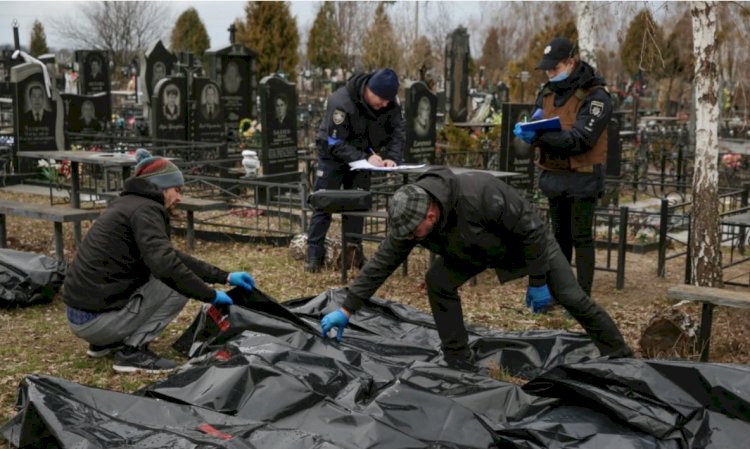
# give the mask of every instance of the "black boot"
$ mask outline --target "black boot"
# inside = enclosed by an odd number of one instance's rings
[[[323,259],[311,258],[306,260],[304,266],[304,270],[309,273],[316,273],[320,272],[323,267]]]

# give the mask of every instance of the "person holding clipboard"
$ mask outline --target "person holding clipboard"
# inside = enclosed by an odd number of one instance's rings
[[[565,37],[555,37],[545,48],[537,69],[544,70],[549,80],[542,88],[535,102],[536,110],[532,116],[533,120],[559,119],[559,127],[531,129],[528,125],[517,124],[514,134],[535,147],[537,155],[536,163],[542,170],[539,180],[539,189],[548,197],[551,217],[555,237],[567,259],[571,261],[574,247],[578,283],[587,294],[591,295],[594,274],[595,256],[593,237],[593,220],[596,201],[604,191],[604,168],[607,150],[607,127],[612,114],[611,98],[605,87],[605,80],[592,66],[577,57],[575,44]]]

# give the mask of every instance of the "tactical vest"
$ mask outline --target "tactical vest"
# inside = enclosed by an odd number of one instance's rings
[[[536,147],[536,164],[545,170],[558,171],[593,172],[594,164],[605,164],[607,156],[607,129],[605,128],[592,148],[588,151],[582,154],[574,156],[567,156],[556,154],[552,151],[546,151]],[[576,120],[578,112],[584,100],[593,89],[604,88],[601,86],[596,86],[587,90],[579,88],[561,107],[554,107],[554,93],[546,88],[543,97],[543,119],[559,116],[563,130],[571,129]]]

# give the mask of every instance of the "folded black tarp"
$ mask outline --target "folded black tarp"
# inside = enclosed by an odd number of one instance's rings
[[[45,255],[2,248],[0,252],[0,308],[27,306],[49,302],[59,290],[62,285],[66,271],[66,263]]]
[[[341,343],[318,337],[320,315],[338,306],[344,293],[338,289],[316,297],[286,302],[282,307],[259,291],[245,296],[233,290],[232,297],[246,307],[231,306],[225,319],[212,308],[205,308],[175,346],[196,356],[172,376],[132,395],[100,390],[45,376],[29,376],[23,381],[19,395],[19,413],[1,431],[15,447],[61,447],[394,448],[477,448],[500,447],[539,448],[715,448],[744,447],[750,438],[750,369],[742,366],[630,359],[596,359],[597,351],[584,335],[565,332],[498,333],[473,327],[471,341],[483,368],[498,361],[515,374],[536,377],[523,387],[492,379],[484,375],[453,370],[442,365],[436,332],[429,316],[399,304],[375,299],[355,315]]]

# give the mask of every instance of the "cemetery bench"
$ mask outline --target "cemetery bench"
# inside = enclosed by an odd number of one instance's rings
[[[721,306],[746,309],[750,309],[750,293],[741,291],[728,290],[719,288],[706,287],[690,285],[679,285],[668,288],[667,295],[668,299],[674,300],[702,302],[702,311],[699,340],[701,351],[700,361],[704,362],[708,361],[713,308],[716,306]]]
[[[225,201],[189,197],[183,197],[179,203],[174,207],[178,210],[183,210],[187,212],[186,227],[186,237],[187,247],[189,251],[193,251],[195,244],[194,215],[195,212],[200,212],[227,209],[228,205]]]
[[[54,206],[20,202],[9,200],[0,200],[0,247],[6,247],[7,236],[6,219],[6,215],[18,216],[35,219],[50,221],[54,223],[56,257],[59,260],[64,260],[64,254],[63,231],[62,224],[66,222],[78,223],[80,225],[81,221],[86,220],[95,220],[98,216],[100,212],[93,210],[87,210],[62,206]],[[80,245],[80,237],[74,234],[76,245]]]

